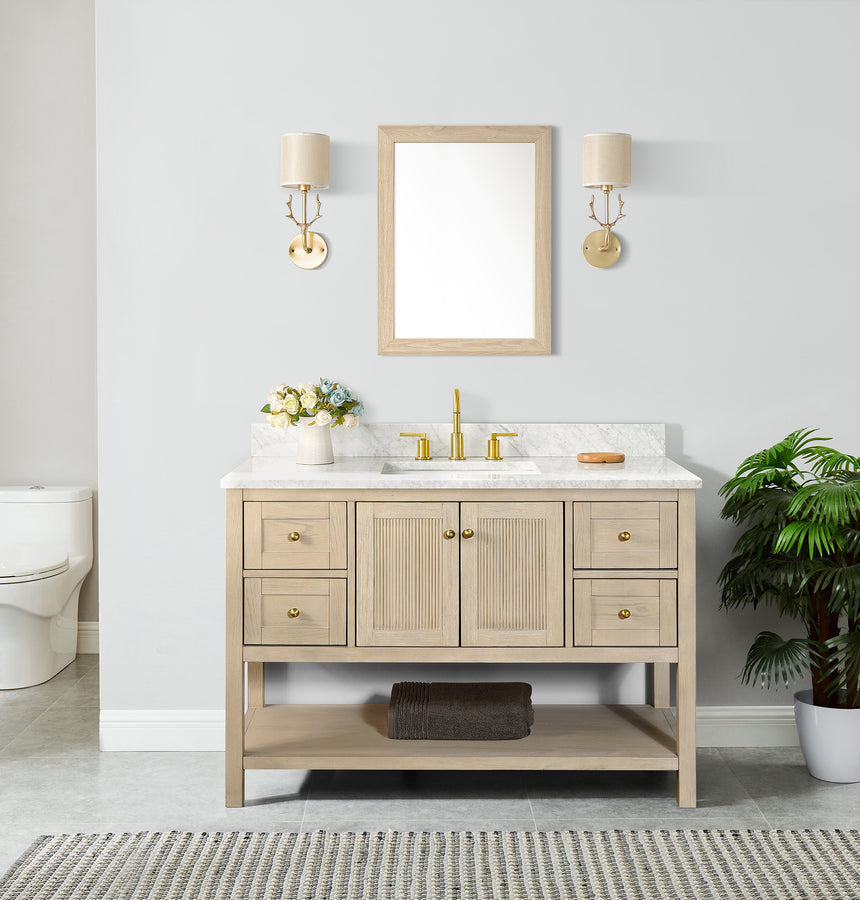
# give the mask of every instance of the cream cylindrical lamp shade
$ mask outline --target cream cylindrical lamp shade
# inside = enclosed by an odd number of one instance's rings
[[[281,136],[281,186],[298,190],[303,185],[309,186],[313,191],[329,188],[329,150],[330,140],[328,135],[315,133],[292,133]]]
[[[631,182],[631,153],[632,139],[629,133],[600,133],[585,135],[583,139],[583,188],[599,189],[606,184],[617,188],[627,188]]]

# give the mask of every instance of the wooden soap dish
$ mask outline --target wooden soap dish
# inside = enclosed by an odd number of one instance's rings
[[[612,452],[586,452],[577,454],[577,461],[584,463],[617,463],[624,462],[626,456],[622,453]]]

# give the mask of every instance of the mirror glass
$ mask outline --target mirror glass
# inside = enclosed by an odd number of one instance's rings
[[[508,354],[549,352],[550,263],[549,180],[549,128],[521,127],[394,127],[380,129],[380,353]]]
[[[394,238],[396,247],[395,290],[396,303],[395,338],[533,338],[534,246],[534,153],[532,144],[429,143],[402,143],[395,146]]]

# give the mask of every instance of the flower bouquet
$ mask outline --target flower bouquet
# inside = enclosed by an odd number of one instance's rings
[[[287,425],[311,424],[335,426],[342,424],[348,429],[356,426],[363,409],[361,401],[354,397],[349,389],[340,383],[321,377],[318,384],[306,383],[293,387],[282,383],[274,387],[261,411],[266,414],[270,425],[283,428]]]
[[[333,463],[333,454],[331,440],[331,427],[342,424],[348,429],[355,427],[363,410],[363,405],[343,384],[321,377],[318,383],[306,383],[293,387],[282,383],[273,388],[268,397],[268,402],[261,408],[271,426],[283,428],[288,424],[303,426],[300,431],[296,459],[299,464],[315,465]]]

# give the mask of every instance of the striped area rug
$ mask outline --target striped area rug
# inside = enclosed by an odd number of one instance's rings
[[[439,900],[527,900],[588,898],[592,900],[641,900],[749,898],[753,900],[816,898],[856,900],[860,895],[860,831],[685,830],[681,831],[529,832],[250,833],[246,832],[102,834],[57,835],[40,838],[0,881],[1,900],[95,898],[164,900],[226,898],[309,900],[369,900],[419,898]]]

